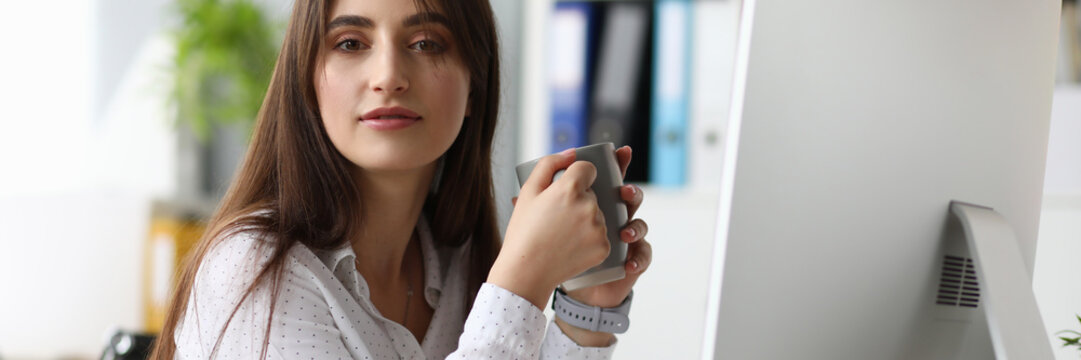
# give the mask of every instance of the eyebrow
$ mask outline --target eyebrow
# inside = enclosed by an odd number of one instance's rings
[[[344,26],[352,26],[366,28],[370,28],[374,27],[374,24],[370,18],[352,15],[343,15],[335,18],[327,24],[327,31]]]
[[[402,25],[404,27],[418,26],[423,24],[436,23],[443,25],[445,27],[450,28],[448,19],[440,13],[432,12],[425,12],[412,15],[403,20]]]
[[[449,28],[449,20],[441,14],[433,12],[426,12],[412,15],[405,18],[402,22],[402,27],[409,27],[432,23],[437,23]],[[370,18],[354,15],[343,15],[335,18],[327,24],[327,32],[338,27],[347,26],[352,26],[364,28],[374,28],[374,23]]]

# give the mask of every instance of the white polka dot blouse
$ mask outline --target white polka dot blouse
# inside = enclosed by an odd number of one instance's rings
[[[500,287],[487,283],[482,286],[469,313],[465,314],[468,243],[460,247],[437,247],[424,218],[417,222],[425,268],[424,298],[434,311],[428,331],[420,342],[403,326],[382,316],[370,300],[368,284],[354,266],[355,254],[350,246],[331,251],[313,250],[299,243],[288,252],[279,295],[273,310],[273,323],[268,325],[270,287],[258,285],[253,293],[242,299],[242,292],[253,282],[256,272],[269,258],[269,253],[262,253],[252,230],[240,232],[217,243],[201,262],[185,314],[176,331],[176,359],[209,359],[212,355],[216,359],[258,359],[266,342],[266,359],[609,359],[616,344],[601,348],[579,346],[548,321],[541,310],[523,298]],[[235,308],[235,313],[222,334],[223,327]],[[269,342],[264,336],[269,325]]]

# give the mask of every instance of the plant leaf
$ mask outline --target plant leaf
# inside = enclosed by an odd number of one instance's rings
[[[269,84],[284,27],[268,19],[261,8],[252,0],[177,0],[174,10],[182,20],[180,26],[174,30],[177,50],[174,59],[174,86],[170,100],[178,107],[178,121],[186,125],[204,142],[214,136],[214,129],[223,124],[242,124],[246,134],[250,131]]]
[[[1081,343],[1078,342],[1081,341],[1081,337],[1074,338],[1060,337],[1059,337],[1061,340],[1065,342],[1063,346],[1081,346]]]

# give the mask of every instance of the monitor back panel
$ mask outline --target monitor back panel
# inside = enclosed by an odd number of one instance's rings
[[[948,220],[950,199],[994,207],[1015,229],[1030,276],[1033,268],[1050,111],[1060,2],[1048,0],[945,0],[869,1],[861,0],[746,1],[740,50],[730,133],[727,173],[722,189],[716,260],[723,271],[716,314],[714,355],[731,359],[984,359],[994,357],[983,316],[966,316],[979,308],[941,311],[935,300],[944,256],[955,251],[945,241],[955,230]]]

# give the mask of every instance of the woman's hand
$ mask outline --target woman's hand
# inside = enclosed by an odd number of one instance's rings
[[[621,197],[627,205],[629,221],[623,228],[621,232],[621,239],[628,244],[627,260],[625,264],[626,277],[620,280],[569,292],[568,295],[576,300],[590,305],[608,308],[618,306],[627,297],[636,281],[648,267],[652,259],[652,249],[650,244],[644,240],[648,227],[644,220],[632,218],[643,201],[643,194],[640,188],[634,185],[624,185],[620,190]],[[613,335],[609,333],[593,332],[575,327],[564,322],[556,317],[556,322],[563,332],[579,344],[583,346],[607,346],[613,340]],[[625,146],[617,149],[616,153],[624,176],[631,159],[631,149]]]
[[[489,274],[487,281],[522,296],[542,310],[558,284],[602,262],[610,251],[604,218],[591,187],[597,175],[594,165],[585,161],[575,161],[574,149],[542,158],[534,168],[521,190],[509,223],[502,248]],[[552,181],[555,173],[562,169],[567,169],[558,180]]]
[[[600,307],[616,307],[627,297],[638,278],[648,267],[652,259],[652,247],[644,238],[649,228],[643,220],[632,218],[644,199],[641,189],[634,185],[625,185],[620,189],[621,197],[627,205],[629,222],[621,231],[622,240],[628,243],[628,255],[625,264],[626,278],[617,281],[572,291],[568,295],[581,302]],[[612,333],[593,332],[572,326],[556,317],[555,321],[562,331],[577,343],[583,346],[606,346],[611,343],[613,337]],[[617,159],[624,177],[632,156],[631,148],[625,146],[616,150]],[[552,285],[541,294],[537,294],[538,300],[525,297],[542,309],[556,286]],[[557,281],[558,284],[593,266],[578,271],[574,271]],[[521,201],[514,197],[515,214],[519,214]],[[523,293],[514,290],[501,284],[495,283],[524,297]],[[488,277],[490,283],[497,272],[493,265],[492,276]],[[506,240],[500,258],[508,249]],[[537,173],[535,168],[529,180],[532,181]],[[511,233],[510,226],[508,226],[508,239]],[[561,263],[559,258],[555,258],[556,264]],[[598,265],[603,258],[592,265]],[[556,221],[551,224],[561,224]],[[521,196],[525,197],[524,190]]]

